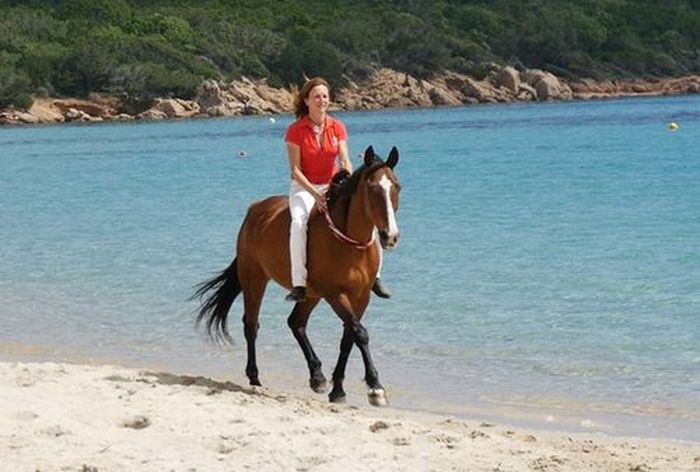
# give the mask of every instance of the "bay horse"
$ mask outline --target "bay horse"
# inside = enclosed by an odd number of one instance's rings
[[[321,299],[325,300],[341,320],[344,328],[340,344],[340,352],[332,377],[332,389],[329,394],[330,402],[343,402],[347,398],[343,386],[347,361],[354,344],[359,348],[364,364],[369,403],[376,406],[387,405],[387,397],[370,354],[368,333],[361,320],[370,300],[370,292],[378,270],[379,249],[374,242],[376,233],[383,248],[392,249],[397,245],[399,237],[396,215],[399,205],[400,182],[393,170],[400,158],[396,147],[392,148],[386,162],[375,154],[373,147],[369,145],[364,154],[364,163],[351,175],[338,173],[327,191],[327,212],[323,213],[316,208],[311,212],[308,223],[307,287],[306,300],[296,303],[287,321],[306,359],[310,375],[309,385],[316,393],[326,393],[329,385],[321,369],[322,364],[314,351],[306,333],[306,327],[311,313]],[[242,291],[244,308],[243,323],[247,349],[246,374],[251,385],[260,386],[256,355],[259,312],[266,287],[270,279],[287,289],[291,289],[289,242],[290,214],[287,196],[272,196],[252,204],[248,210],[238,234],[236,253],[232,263],[217,276],[198,285],[194,297],[201,301],[197,323],[204,321],[209,335],[216,340],[232,342],[227,327],[227,316],[234,300]],[[341,184],[339,176],[346,179]]]

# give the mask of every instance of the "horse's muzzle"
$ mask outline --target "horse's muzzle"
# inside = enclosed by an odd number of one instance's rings
[[[383,249],[387,250],[391,250],[395,248],[398,244],[399,238],[399,232],[390,235],[387,231],[381,230],[379,232],[380,243]]]

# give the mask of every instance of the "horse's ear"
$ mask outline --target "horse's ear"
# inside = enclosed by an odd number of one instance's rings
[[[391,150],[387,159],[386,163],[389,167],[393,169],[398,162],[399,158],[399,154],[398,150],[394,145]]]
[[[366,150],[364,156],[364,162],[365,166],[369,166],[376,158],[376,156],[373,147],[370,145]]]

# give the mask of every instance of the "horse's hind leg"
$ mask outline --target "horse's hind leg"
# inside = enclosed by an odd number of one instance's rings
[[[306,333],[306,327],[310,314],[318,303],[320,299],[309,299],[304,302],[297,303],[294,308],[287,321],[290,328],[294,336],[299,344],[306,359],[310,374],[310,379],[309,383],[312,390],[317,393],[326,393],[328,386],[327,381],[321,370],[322,363],[314,351]]]
[[[261,273],[252,275],[248,273],[245,277],[245,287],[243,287],[244,307],[244,313],[243,317],[244,331],[247,347],[247,355],[246,374],[249,379],[250,385],[256,386],[260,386],[259,375],[256,358],[256,340],[259,327],[259,313],[263,297],[268,280]]]

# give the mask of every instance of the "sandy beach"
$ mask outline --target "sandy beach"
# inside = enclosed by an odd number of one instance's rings
[[[210,378],[142,371],[116,366],[1,362],[0,375],[0,471],[232,471],[245,470],[268,471],[488,471],[492,472],[523,471],[700,471],[700,444],[656,440],[533,431],[480,421],[353,405],[330,405],[323,396],[292,394],[266,389],[254,390],[233,383]]]

